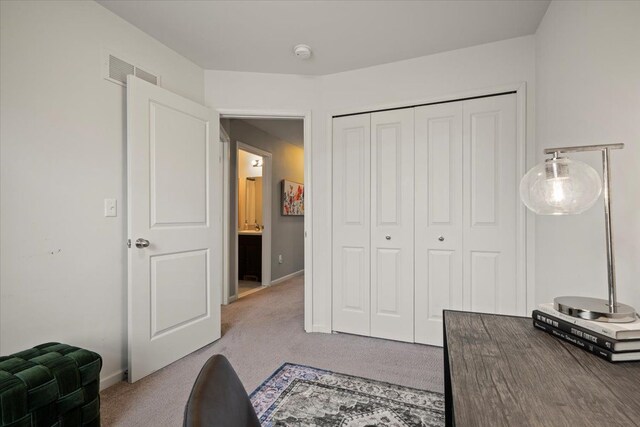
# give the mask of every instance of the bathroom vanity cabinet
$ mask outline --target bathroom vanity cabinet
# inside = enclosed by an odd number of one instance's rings
[[[238,280],[254,280],[258,282],[262,281],[261,273],[262,271],[262,237],[261,233],[253,232],[239,232],[238,239]]]

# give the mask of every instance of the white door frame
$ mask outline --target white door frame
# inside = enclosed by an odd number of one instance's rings
[[[522,177],[528,169],[536,163],[536,155],[533,141],[527,142],[527,111],[526,82],[517,83],[457,93],[448,95],[410,101],[338,109],[329,111],[325,117],[327,125],[327,149],[332,151],[333,121],[333,117],[342,115],[366,113],[381,110],[412,107],[441,102],[451,102],[476,97],[483,97],[512,92],[516,92],[517,102],[517,176]],[[525,208],[521,202],[517,212],[517,245],[516,254],[518,286],[517,301],[517,308],[519,313],[525,313],[535,309],[535,216]],[[329,302],[332,302],[333,285],[331,285]],[[331,239],[333,242],[333,223],[331,223]],[[329,330],[322,332],[330,332],[334,329],[332,323]],[[328,157],[332,159],[333,152],[329,152]],[[329,206],[329,211],[332,212],[333,206]]]
[[[313,188],[312,175],[312,167],[311,110],[234,109],[216,107],[221,119],[303,119],[304,174],[305,196],[304,234],[305,238],[304,249],[304,327],[306,332],[312,332],[313,306],[312,299],[313,281],[313,265],[312,261],[313,235],[312,220],[313,216],[312,193]],[[224,218],[223,237],[224,241],[223,254],[224,270],[223,268],[224,305],[229,302],[228,288],[229,282],[229,262],[230,250],[228,242],[230,238],[229,221],[229,199],[230,185],[229,181],[230,153],[229,144],[224,144],[223,167],[225,179],[223,193],[224,191],[223,214]]]
[[[237,164],[238,162],[238,152],[241,150],[263,157],[262,175],[263,179],[262,192],[262,208],[264,229],[262,233],[262,265],[261,274],[262,278],[261,283],[262,287],[271,285],[271,253],[272,231],[272,187],[272,153],[258,148],[240,141],[236,141],[236,158],[235,179],[236,211],[237,212],[239,190],[238,181],[239,177]],[[238,271],[238,247],[239,239],[237,231],[235,234],[235,271]],[[235,299],[240,297],[238,290],[239,286],[239,278],[237,274],[235,276]]]

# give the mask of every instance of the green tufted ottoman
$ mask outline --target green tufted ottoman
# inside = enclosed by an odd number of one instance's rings
[[[100,426],[99,410],[99,376],[102,365],[102,359],[97,353],[60,343],[48,343],[5,357],[0,357],[0,427],[33,427]]]

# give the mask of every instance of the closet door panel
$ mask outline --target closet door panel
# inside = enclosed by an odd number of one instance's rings
[[[370,227],[370,114],[337,118],[333,120],[333,253],[333,330],[364,335],[370,335],[370,278],[371,274]]]
[[[433,345],[442,345],[442,309],[462,309],[462,102],[418,107],[415,111],[415,342]]]
[[[464,149],[464,210],[464,309],[478,311],[505,314],[525,314],[517,312],[517,296],[519,283],[516,274],[516,249],[517,237],[516,220],[519,203],[517,193],[517,118],[516,95],[510,94],[467,101],[463,103]]]
[[[401,314],[401,308],[399,307],[402,278],[402,267],[401,263],[402,257],[401,249],[394,249],[378,248],[376,252],[376,259],[374,264],[376,280],[376,290],[374,293],[376,297],[375,304],[377,308],[376,313],[382,315],[386,315],[397,316]]]
[[[413,237],[414,139],[413,109],[398,110],[371,114],[371,200],[372,208],[371,229],[372,260],[371,279],[371,336],[413,342],[413,280],[414,276],[413,263]]]

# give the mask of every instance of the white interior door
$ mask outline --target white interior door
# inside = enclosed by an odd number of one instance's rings
[[[371,114],[371,288],[371,336],[412,342],[414,338],[414,164],[414,109],[401,109]]]
[[[517,298],[519,282],[516,275],[517,243],[516,219],[519,202],[517,195],[517,118],[516,95],[512,94],[465,101],[463,105],[463,175],[464,205],[463,209],[464,255],[463,290],[465,310],[504,314],[517,314]]]
[[[333,119],[333,248],[332,252],[333,262],[332,282],[333,286],[333,330],[363,335],[370,335],[370,205],[370,114],[364,114]]]
[[[442,309],[462,309],[462,201],[462,101],[415,108],[415,117],[415,342],[441,346],[443,341]]]
[[[222,226],[222,180],[219,137],[219,116],[210,109],[130,75],[127,82],[128,162],[128,215],[129,237],[132,242],[129,252],[128,328],[129,380],[133,382],[212,342],[221,336],[220,311],[220,289],[222,277]],[[140,247],[136,245],[138,239],[142,239]]]

